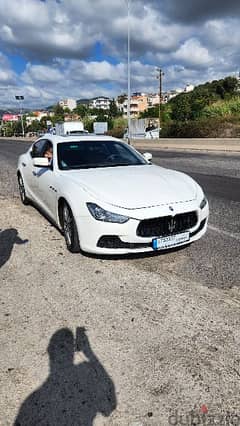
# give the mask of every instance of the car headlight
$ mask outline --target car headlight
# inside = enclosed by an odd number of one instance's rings
[[[200,204],[200,208],[202,209],[206,206],[207,202],[207,197],[206,199],[205,195]]]
[[[88,209],[92,216],[97,220],[107,222],[115,223],[119,223],[121,224],[126,222],[130,219],[128,217],[118,214],[107,211],[102,208],[96,204],[92,203],[86,203]]]

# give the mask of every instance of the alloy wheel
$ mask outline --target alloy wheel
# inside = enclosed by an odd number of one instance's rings
[[[72,235],[73,237],[72,226],[73,220],[72,215],[67,205],[65,204],[63,208],[63,228],[64,234],[68,248],[72,243]]]
[[[21,200],[23,204],[28,204],[28,199],[27,201],[26,193],[24,185],[23,179],[21,175],[18,176],[19,191]]]

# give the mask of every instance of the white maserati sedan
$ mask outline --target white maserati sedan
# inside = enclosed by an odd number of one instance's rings
[[[17,173],[21,199],[24,204],[31,202],[37,205],[51,221],[55,223],[64,234],[67,247],[71,252],[83,251],[102,254],[122,254],[163,250],[186,245],[201,238],[206,233],[209,211],[208,202],[200,186],[190,177],[183,173],[160,167],[151,163],[152,156],[148,152],[142,155],[126,143],[112,137],[91,135],[85,136],[59,136],[47,134],[37,140],[26,153],[19,157]]]

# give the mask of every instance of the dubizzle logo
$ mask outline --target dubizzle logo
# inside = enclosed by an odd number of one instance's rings
[[[200,406],[199,414],[195,411],[191,411],[187,413],[183,414],[176,410],[174,414],[170,415],[168,419],[168,424],[173,426],[180,425],[190,426],[197,425],[201,425],[208,426],[206,425],[236,426],[240,426],[240,415],[228,411],[227,413],[209,413],[208,407],[204,404]]]

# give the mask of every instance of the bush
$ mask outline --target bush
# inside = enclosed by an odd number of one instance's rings
[[[83,121],[84,127],[87,131],[88,129],[88,132],[92,133],[93,131],[93,120],[91,120],[86,117],[84,117]]]
[[[211,118],[204,118],[197,120],[185,122],[173,122],[168,125],[162,129],[161,134],[161,138],[206,138],[229,137],[239,137],[240,133],[240,125],[238,117],[213,117]]]
[[[204,108],[202,112],[202,116],[205,117],[214,117],[219,116],[223,117],[234,114],[240,114],[240,98],[236,97],[228,101],[222,102],[221,101],[214,103],[211,105]]]
[[[125,127],[121,126],[117,126],[119,127],[116,127],[108,131],[107,134],[108,135],[118,138],[123,138],[124,133],[125,129]]]

